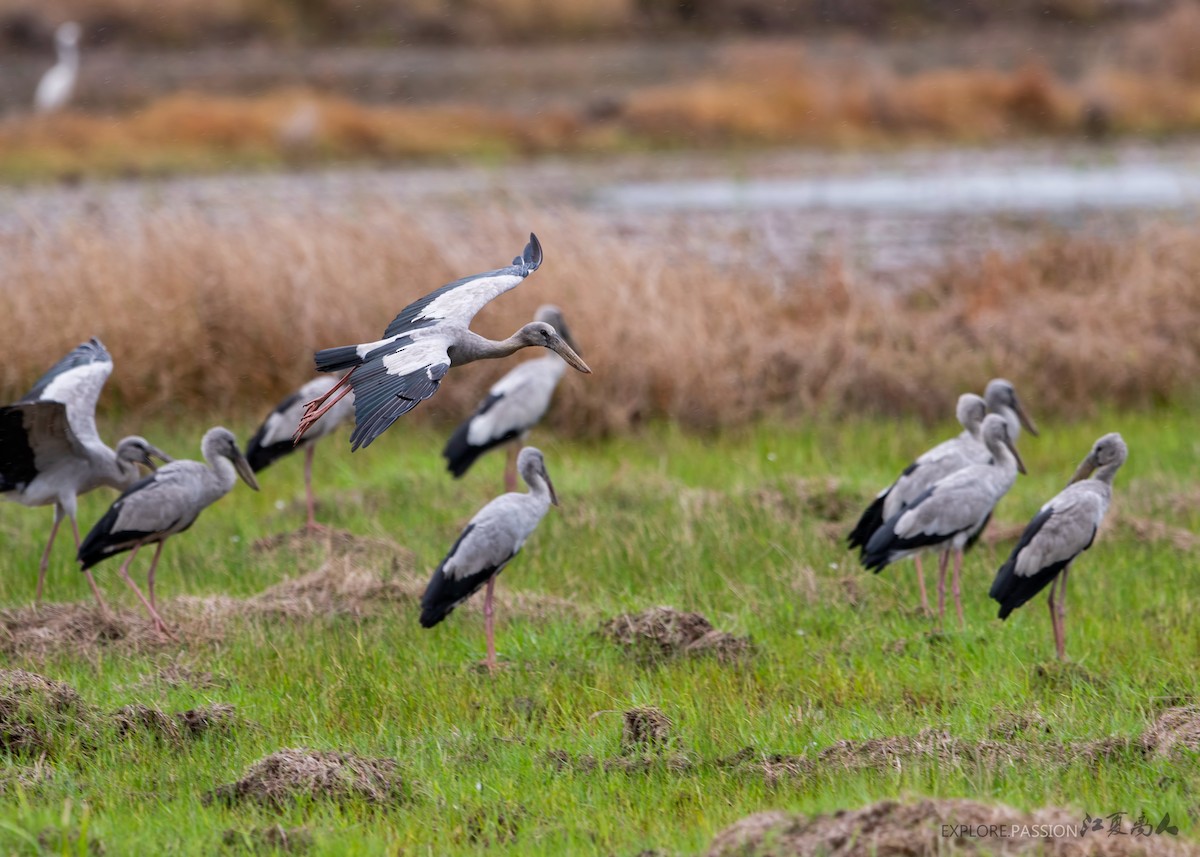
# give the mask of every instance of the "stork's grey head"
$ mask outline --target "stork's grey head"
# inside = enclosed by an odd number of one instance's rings
[[[535,321],[551,325],[555,330],[572,349],[578,352],[578,347],[559,307],[555,305],[548,304],[540,306],[533,317]]]
[[[1101,471],[1098,477],[1110,482],[1117,469],[1125,462],[1128,452],[1127,446],[1120,434],[1115,432],[1104,435],[1097,440],[1070,480],[1070,484],[1086,479],[1095,471]]]
[[[224,457],[232,463],[237,473],[248,486],[257,491],[259,487],[252,468],[238,446],[236,439],[232,432],[223,427],[215,427],[207,431],[202,441],[202,449],[206,459],[211,462],[219,457]]]
[[[1023,426],[1034,436],[1039,436],[1036,427],[1021,403],[1011,382],[1005,379],[998,378],[990,381],[987,386],[984,395],[989,411],[993,413],[1002,414],[1007,410],[1011,410]]]
[[[979,438],[982,424],[987,414],[987,404],[983,398],[973,393],[965,393],[959,397],[956,409],[956,416],[960,424],[975,438]]]
[[[152,470],[156,470],[154,458],[164,463],[170,463],[174,459],[150,443],[140,436],[129,436],[119,442],[116,449],[116,455],[119,462],[135,465],[143,465]]]
[[[990,414],[984,419],[981,430],[981,437],[984,443],[994,456],[1000,457],[1003,449],[1007,449],[1015,460],[1018,471],[1023,474],[1027,473],[1022,460],[1011,438],[1008,424],[1005,418],[998,414]]]
[[[59,45],[72,47],[78,44],[82,34],[81,28],[79,24],[73,21],[67,21],[59,26],[56,31],[55,36],[56,41]]]
[[[583,360],[577,355],[573,349],[551,325],[539,321],[524,325],[518,332],[516,337],[523,345],[544,347],[558,354],[570,365],[579,371],[590,374],[591,370]]]
[[[547,472],[543,454],[539,449],[532,447],[524,447],[519,453],[517,463],[518,470],[525,482],[533,488],[537,479],[544,481],[548,489],[551,503],[558,506],[558,499],[553,484]]]

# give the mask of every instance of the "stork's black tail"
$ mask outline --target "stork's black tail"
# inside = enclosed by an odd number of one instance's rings
[[[447,462],[447,468],[455,478],[459,478],[465,474],[473,464],[489,447],[474,446],[469,443],[468,438],[471,420],[469,418],[460,424],[448,440],[442,452],[442,456]]]
[[[885,491],[878,496],[874,500],[863,513],[855,527],[847,537],[849,548],[859,548],[864,550],[871,537],[884,523],[883,512],[884,504],[889,492]]]
[[[260,428],[259,432],[251,439],[246,451],[246,458],[252,470],[257,473],[264,469],[277,460],[293,452],[297,447],[290,438],[276,443],[266,445],[262,444],[264,429]]]
[[[363,360],[358,351],[358,346],[350,345],[326,349],[316,352],[314,356],[316,369],[321,372],[335,372],[350,369],[361,364]]]

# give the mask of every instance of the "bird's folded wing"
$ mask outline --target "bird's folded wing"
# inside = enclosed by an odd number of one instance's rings
[[[470,276],[445,285],[405,307],[385,330],[384,339],[444,321],[448,321],[467,327],[479,310],[493,299],[519,285],[521,281],[540,266],[542,259],[541,246],[533,234],[521,257],[516,258],[511,266]]]
[[[1024,535],[1018,548],[1014,571],[1019,576],[1030,576],[1051,565],[1069,560],[1090,546],[1103,515],[1099,497],[1088,492],[1071,490],[1076,486],[1072,486],[1046,504],[1031,524],[1030,529],[1042,519],[1036,530],[1026,542]],[[1043,517],[1048,511],[1049,517]]]
[[[205,469],[205,465],[192,461],[178,461],[167,465],[131,486],[113,505],[117,513],[110,533],[115,534],[126,532],[155,533],[168,531],[192,511],[193,483],[195,476]]]
[[[448,353],[450,342],[446,337],[431,336],[415,340],[404,338],[402,347],[378,354],[360,366],[351,377],[355,400],[356,425],[351,437],[352,449],[367,446],[398,418],[435,393],[450,365]]]

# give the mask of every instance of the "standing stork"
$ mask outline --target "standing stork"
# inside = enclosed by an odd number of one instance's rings
[[[998,617],[1002,620],[1050,584],[1049,605],[1058,660],[1065,660],[1065,603],[1068,572],[1075,559],[1091,546],[1110,504],[1114,475],[1127,458],[1127,447],[1120,434],[1110,432],[1097,440],[1072,477],[1066,488],[1044,505],[1028,525],[1007,560],[998,571],[989,595],[1000,604]]]
[[[515,556],[546,514],[551,504],[558,505],[558,499],[546,469],[543,455],[537,448],[525,447],[518,455],[517,469],[530,490],[525,493],[506,493],[490,501],[472,518],[451,549],[435,571],[422,597],[420,623],[425,628],[432,628],[486,583],[484,610],[487,644],[486,666],[492,671],[497,667],[494,639],[494,615],[493,596],[496,577]]]
[[[862,554],[861,564],[877,573],[891,563],[924,550],[940,551],[938,609],[940,628],[945,608],[945,579],[950,550],[956,552],[952,586],[960,628],[964,623],[960,593],[960,579],[964,548],[968,540],[987,518],[997,503],[1014,484],[1017,472],[1026,473],[1025,468],[1009,436],[1007,423],[1001,415],[989,414],[984,420],[981,431],[983,443],[991,454],[991,462],[964,467],[936,483],[902,510],[891,517],[871,536]]]
[[[276,460],[301,446],[306,448],[304,472],[307,511],[306,528],[310,533],[321,528],[315,521],[315,499],[312,487],[312,471],[316,442],[332,433],[345,420],[353,414],[354,396],[350,394],[340,400],[322,416],[296,445],[292,439],[302,415],[305,402],[329,392],[339,380],[326,374],[310,380],[276,406],[264,421],[248,444],[246,458],[256,475]]]
[[[936,445],[907,466],[892,484],[881,491],[862,515],[848,538],[849,548],[859,548],[862,556],[872,536],[887,521],[914,502],[936,483],[950,474],[975,464],[986,463],[990,456],[980,437],[981,426],[987,412],[986,402],[978,395],[967,393],[959,397],[956,408],[956,417],[964,429],[959,435]],[[931,612],[927,595],[920,554],[914,556],[922,608],[928,616]]]
[[[169,463],[125,491],[90,531],[79,549],[78,558],[85,572],[108,557],[126,551],[132,551],[117,572],[143,604],[160,632],[175,639],[155,608],[155,571],[166,539],[189,528],[205,508],[231,491],[239,476],[254,490],[259,490],[253,471],[238,447],[234,435],[224,427],[213,427],[203,436],[201,447],[206,463],[184,460]],[[151,543],[158,544],[148,572],[149,601],[128,574],[128,568],[140,548]]]
[[[567,368],[567,362],[555,352],[545,356],[524,362],[508,372],[492,386],[471,417],[459,425],[448,441],[442,453],[447,462],[448,469],[456,479],[464,475],[477,458],[495,447],[507,444],[508,452],[505,470],[505,490],[511,492],[516,491],[516,462],[517,452],[531,429],[538,424],[547,412],[556,388]],[[572,349],[578,350],[559,308],[545,304],[535,312],[534,321],[551,325]]]
[[[77,496],[103,486],[125,490],[142,477],[138,464],[154,470],[154,458],[169,463],[170,457],[138,435],[122,438],[114,451],[100,439],[94,422],[97,399],[114,366],[111,357],[99,339],[93,338],[77,347],[52,367],[19,402],[0,408],[0,497],[30,507],[54,504],[54,521],[39,566],[36,601],[40,603],[52,547],[63,518],[69,518],[77,550],[80,542],[77,520]],[[90,572],[87,579],[100,605],[104,603]]]
[[[310,426],[352,390],[355,394],[356,425],[351,437],[352,451],[370,444],[398,418],[435,393],[449,368],[479,360],[505,357],[524,347],[541,346],[557,353],[574,368],[587,374],[591,371],[553,327],[540,321],[527,324],[507,339],[499,342],[486,339],[468,329],[472,319],[488,302],[517,286],[542,263],[542,247],[533,233],[523,252],[510,266],[467,277],[448,284],[405,307],[385,330],[383,340],[322,350],[315,354],[316,368],[323,373],[350,370],[330,391],[309,402],[293,438],[298,442]]]
[[[82,33],[79,24],[69,20],[58,27],[55,34],[57,61],[41,78],[35,92],[34,105],[36,113],[47,114],[61,110],[71,99],[78,74],[80,61],[78,43]]]

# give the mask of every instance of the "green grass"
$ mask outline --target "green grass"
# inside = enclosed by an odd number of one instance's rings
[[[1079,425],[1044,427],[1043,437],[1020,441],[1031,476],[1022,478],[997,511],[999,522],[1024,522],[1061,486],[1098,435],[1120,429],[1132,452],[1117,481],[1113,522],[1073,574],[1066,634],[1074,669],[1056,667],[1044,595],[1000,624],[985,591],[1009,544],[982,546],[968,557],[964,574],[967,630],[928,638],[929,622],[915,612],[916,590],[910,563],[874,576],[860,570],[837,540],[875,491],[935,438],[915,423],[854,422],[703,438],[668,430],[588,446],[538,436],[561,499],[498,586],[568,598],[580,613],[498,614],[498,646],[509,667],[491,677],[474,669],[485,642],[477,598],[430,632],[418,627],[415,602],[370,617],[233,623],[223,641],[134,656],[100,648],[93,656],[10,663],[70,683],[101,710],[141,701],[173,712],[209,701],[232,702],[249,725],[177,744],[146,736],[64,745],[45,784],[0,793],[0,854],[86,853],[86,839],[100,840],[110,854],[221,854],[223,832],[279,824],[312,830],[315,854],[576,854],[699,853],[726,824],[759,809],[830,811],[895,796],[969,797],[1027,808],[1058,804],[1093,813],[1168,813],[1193,837],[1200,768],[1131,752],[1098,762],[1041,760],[1013,766],[919,763],[888,770],[826,771],[769,785],[760,774],[714,764],[747,745],[765,753],[810,754],[839,740],[907,735],[938,726],[965,740],[982,740],[1006,714],[1039,711],[1053,730],[1033,741],[1063,742],[1140,734],[1168,701],[1200,696],[1194,659],[1200,648],[1200,560],[1165,541],[1141,542],[1115,519],[1133,515],[1198,530],[1196,412],[1106,416]],[[322,520],[358,534],[387,537],[415,551],[419,574],[433,568],[466,520],[500,485],[502,456],[489,456],[459,483],[440,470],[440,436],[399,426],[367,450],[350,456],[344,434],[317,452]],[[165,548],[159,595],[225,593],[243,597],[316,566],[317,558],[251,553],[250,542],[301,523],[301,461],[299,455],[263,473],[260,495],[240,486]],[[408,783],[409,799],[393,807],[299,805],[285,811],[201,805],[201,795],[274,750],[298,745],[396,758]],[[753,637],[755,652],[739,664],[701,658],[643,664],[592,633],[602,617],[658,604],[703,612],[721,629]],[[605,759],[620,754],[621,710],[655,704],[673,721],[678,748],[696,764],[680,773],[661,763],[644,772],[556,770],[545,754],[557,750]],[[1,519],[0,604],[30,603],[50,511],[4,506]],[[138,678],[176,660],[229,678],[227,689],[129,689]],[[49,601],[85,600],[89,592],[60,543],[48,581]],[[199,434],[142,430],[174,454],[193,457]],[[113,600],[132,607],[110,560],[97,576]],[[85,529],[113,497],[99,492],[80,501]],[[6,767],[31,764],[29,758],[1,758]]]

